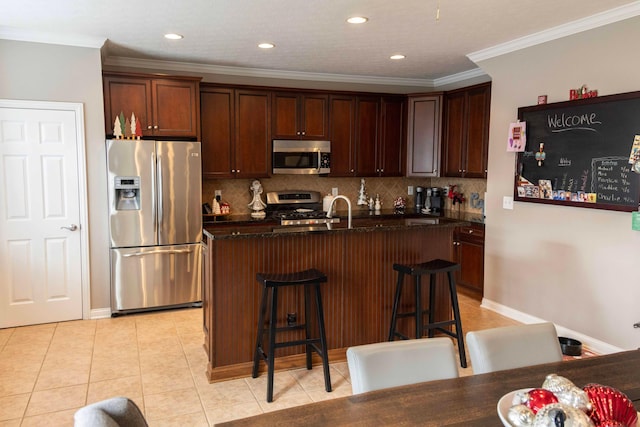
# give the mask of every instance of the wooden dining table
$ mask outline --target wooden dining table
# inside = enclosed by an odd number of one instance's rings
[[[415,425],[426,426],[502,426],[497,411],[497,403],[502,396],[517,389],[540,387],[548,374],[554,373],[569,379],[579,388],[592,382],[613,387],[625,393],[634,404],[636,410],[640,409],[640,349],[612,354],[545,364],[496,372],[428,382],[386,389],[299,406],[218,424],[220,426],[365,426]]]

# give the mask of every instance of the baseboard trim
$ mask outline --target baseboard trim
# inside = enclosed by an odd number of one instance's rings
[[[108,306],[107,308],[103,308],[91,309],[90,314],[90,319],[95,319],[110,318],[111,316],[111,310]]]
[[[557,324],[555,324],[556,329],[559,336],[564,336],[579,340],[594,353],[601,354],[610,354],[625,350],[594,338],[572,330]],[[546,320],[528,314],[503,305],[487,299],[483,298],[480,307],[485,308],[507,317],[525,324],[545,322]]]

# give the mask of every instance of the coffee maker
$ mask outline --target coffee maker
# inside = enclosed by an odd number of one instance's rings
[[[429,202],[430,212],[433,214],[441,214],[444,208],[444,203],[443,192],[441,188],[437,187],[432,187],[430,190]]]

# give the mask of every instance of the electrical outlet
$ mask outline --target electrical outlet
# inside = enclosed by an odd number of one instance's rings
[[[412,186],[408,186],[407,193],[410,196],[414,194],[414,187]]]
[[[337,187],[333,187],[332,190],[332,196],[336,196],[339,195],[338,190],[338,188]]]
[[[220,196],[221,198],[221,190],[215,190],[214,195],[215,196]]]
[[[513,200],[513,196],[504,196],[503,199],[503,209],[513,210],[514,209]]]

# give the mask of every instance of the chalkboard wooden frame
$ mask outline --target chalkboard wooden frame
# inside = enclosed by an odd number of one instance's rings
[[[640,91],[518,108],[518,118],[526,123],[527,140],[525,152],[517,153],[513,200],[526,202],[630,212],[638,210],[640,199],[640,174],[632,172],[628,161],[635,134],[640,136]],[[551,181],[554,195],[564,192],[565,200],[523,196],[524,189],[536,193],[533,188],[522,184],[530,183],[538,187],[540,178]],[[540,142],[544,143],[545,160],[538,166],[534,154],[540,150]],[[596,198],[595,202],[589,202],[589,197]]]

